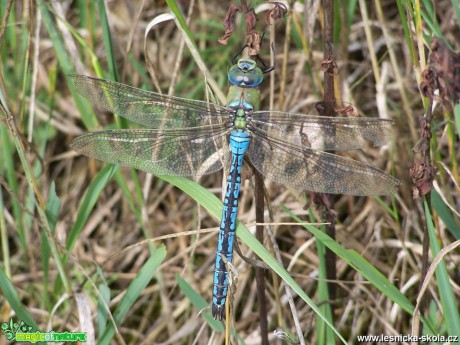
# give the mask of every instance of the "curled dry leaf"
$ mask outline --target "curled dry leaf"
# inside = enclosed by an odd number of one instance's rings
[[[274,7],[266,12],[265,17],[265,22],[269,25],[274,21],[281,19],[285,16],[287,12],[287,8],[286,5],[280,2],[270,2],[272,3],[269,3],[274,5]]]
[[[432,166],[427,159],[423,158],[415,163],[413,167],[409,171],[410,176],[414,185],[413,188],[413,199],[418,198],[423,196],[429,193],[433,188],[433,181],[437,171],[436,167]]]
[[[233,4],[229,7],[225,18],[224,21],[225,34],[217,41],[220,43],[224,45],[226,45],[233,32],[235,25],[235,17],[237,13],[241,11],[240,7],[237,6]]]
[[[235,17],[238,12],[244,13],[245,19],[245,24],[246,28],[245,43],[249,48],[249,55],[254,56],[259,55],[260,49],[261,35],[257,32],[255,30],[257,19],[256,13],[252,7],[245,10],[242,7],[232,4],[228,10],[224,21],[225,33],[218,41],[220,43],[226,45],[233,32],[235,25]],[[283,3],[273,2],[274,7],[266,12],[265,17],[265,21],[269,24],[284,17],[287,12],[287,8]]]
[[[432,136],[431,131],[431,123],[430,125],[431,118],[426,118],[422,116],[422,117],[419,118],[420,126],[420,134],[421,138],[419,142],[415,145],[414,150],[416,152],[425,152],[429,147],[429,143]]]

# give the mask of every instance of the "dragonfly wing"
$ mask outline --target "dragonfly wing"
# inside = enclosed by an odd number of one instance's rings
[[[263,136],[285,141],[294,145],[315,150],[349,150],[366,148],[370,145],[375,146],[379,146],[384,144],[390,140],[394,121],[385,119],[375,118],[351,117],[331,117],[300,114],[295,114],[273,111],[258,111],[253,114],[251,123]]]
[[[186,129],[180,130],[113,130],[94,132],[78,137],[71,144],[72,149],[79,153],[105,162],[127,166],[157,175],[182,176],[195,176],[208,174],[219,170],[228,163],[230,156],[227,143],[226,129],[222,128],[215,129],[211,128],[205,129],[201,128],[199,132]]]
[[[334,194],[357,195],[386,195],[396,192],[399,181],[388,174],[372,166],[350,159],[328,153],[315,151],[307,148],[301,149],[282,141],[268,141],[258,137],[254,137],[251,143],[248,154],[251,162],[256,169],[269,179],[295,189]]]
[[[225,121],[228,117],[228,112],[226,108],[213,103],[186,99],[163,95],[111,81],[80,75],[68,75],[67,77],[74,85],[76,92],[88,99],[96,109],[103,110],[114,113],[136,123],[146,127],[156,129],[163,128],[167,129],[172,128],[184,128],[199,127],[207,125],[216,125]]]

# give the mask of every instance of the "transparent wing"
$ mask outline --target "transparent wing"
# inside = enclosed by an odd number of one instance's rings
[[[318,150],[349,150],[365,148],[370,145],[375,146],[379,146],[389,141],[392,134],[392,127],[395,121],[376,118],[348,117],[331,117],[299,114],[295,114],[273,111],[258,111],[253,114],[251,124],[257,128],[257,132],[269,139],[281,140],[296,146]]]
[[[184,176],[195,176],[208,174],[219,170],[229,162],[229,153],[225,128],[202,128],[198,131],[190,129],[176,130],[113,130],[94,132],[78,137],[71,143],[71,147],[78,153],[110,163],[131,167],[157,175]]]
[[[219,124],[225,121],[228,116],[228,112],[226,108],[213,103],[191,100],[175,97],[162,95],[157,93],[147,91],[116,82],[80,75],[68,75],[67,78],[73,82],[76,92],[88,99],[96,109],[109,111],[148,128],[158,129],[159,128],[188,128]]]
[[[295,189],[334,194],[359,195],[386,195],[396,192],[399,181],[388,174],[372,166],[346,158],[323,152],[318,152],[307,148],[303,149],[289,144],[285,141],[273,140],[268,141],[258,136],[254,136],[248,152],[249,158],[255,168],[266,177],[271,180]]]

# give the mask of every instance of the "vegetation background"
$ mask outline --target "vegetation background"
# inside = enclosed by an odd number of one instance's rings
[[[238,15],[236,30],[225,47],[217,42],[224,33],[223,20],[231,1],[179,1],[176,8],[174,1],[16,1],[0,0],[1,25],[0,220],[1,239],[0,294],[1,323],[22,320],[37,331],[87,331],[88,343],[157,344],[224,344],[227,329],[240,344],[261,344],[254,269],[236,255],[237,282],[230,296],[234,314],[227,326],[211,319],[206,308],[211,300],[212,276],[220,205],[213,196],[222,197],[222,172],[197,179],[162,179],[124,168],[116,168],[75,154],[68,146],[73,138],[90,130],[128,126],[126,122],[94,112],[86,101],[70,91],[64,75],[74,73],[101,77],[186,98],[223,101],[217,89],[224,94],[228,85],[226,73],[245,35],[243,17]],[[434,38],[454,51],[459,48],[460,9],[457,1],[399,0],[349,0],[335,2],[334,45],[337,64],[336,99],[354,105],[363,115],[395,119],[394,140],[386,146],[345,154],[390,172],[403,182],[397,195],[383,198],[336,196],[336,243],[315,232],[321,225],[305,227],[291,217],[321,223],[321,213],[313,206],[304,211],[308,194],[265,181],[270,202],[265,219],[270,222],[286,272],[266,270],[269,336],[271,344],[342,342],[324,322],[330,322],[347,343],[357,343],[357,335],[381,335],[418,334],[419,318],[414,309],[420,297],[420,284],[426,280],[425,299],[422,334],[459,335],[460,276],[459,225],[460,192],[458,171],[460,126],[459,98],[443,93],[435,100],[428,151],[437,169],[433,192],[415,200],[409,170],[420,156],[413,148],[420,142],[420,120],[432,106],[420,90]],[[270,27],[259,14],[258,30],[266,33],[260,57],[269,61],[269,39],[275,42],[277,67],[262,86],[262,108],[307,113],[323,98],[323,10],[321,1],[290,2],[288,15]],[[253,183],[249,180],[244,183],[239,213],[242,252],[250,257],[253,249],[273,268],[270,255],[262,253],[243,226],[254,229]],[[337,254],[337,298],[329,300],[326,289],[324,243]],[[443,248],[442,258],[425,277],[422,273],[424,239],[429,239],[429,264]],[[144,33],[154,18],[169,11],[184,15],[188,23],[160,22]],[[293,287],[296,313],[291,311],[285,285]],[[452,68],[454,89],[460,94],[460,69]],[[183,41],[190,36],[198,47],[193,56]],[[307,305],[306,293],[320,309],[321,317]],[[274,249],[267,237],[264,246],[272,253]],[[201,62],[210,72],[205,79]],[[458,63],[458,55],[444,55]],[[215,85],[210,93],[206,81]],[[296,333],[295,322],[300,326],[301,334]],[[6,341],[4,328],[0,344]],[[261,1],[251,2],[256,9]]]

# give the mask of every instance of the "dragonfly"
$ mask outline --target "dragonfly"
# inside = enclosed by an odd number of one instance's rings
[[[198,176],[210,174],[224,168],[229,169],[219,230],[213,282],[212,314],[215,319],[223,320],[229,281],[229,275],[225,261],[232,263],[243,159],[248,159],[253,167],[268,179],[294,189],[323,193],[365,196],[388,195],[396,192],[399,181],[376,167],[324,151],[337,151],[361,149],[385,144],[391,138],[393,121],[388,119],[357,117],[328,117],[259,109],[260,101],[260,86],[265,71],[252,59],[241,58],[228,71],[229,88],[226,105],[169,96],[144,90],[115,82],[82,75],[69,75],[68,79],[73,83],[76,92],[88,99],[96,109],[116,114],[146,128],[144,129],[121,129],[90,132],[74,139],[71,146],[76,152],[108,163],[132,167],[155,175],[184,176]]]

